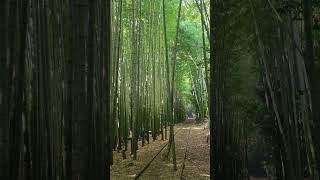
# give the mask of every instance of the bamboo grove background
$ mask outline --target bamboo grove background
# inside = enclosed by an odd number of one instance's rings
[[[32,180],[43,179],[106,179],[109,175],[109,159],[108,155],[110,140],[109,127],[111,95],[110,91],[111,71],[111,1],[92,1],[86,0],[76,1],[6,0],[0,2],[1,22],[1,65],[0,116],[0,144],[1,163],[0,179],[28,179]]]
[[[319,85],[318,78],[320,74],[319,61],[319,1],[304,0],[300,1],[248,1],[211,1],[210,11],[211,15],[210,39],[211,47],[211,58],[210,62],[211,74],[211,109],[210,114],[211,120],[211,175],[214,174],[213,179],[249,179],[248,167],[252,145],[259,143],[269,152],[267,158],[266,167],[269,171],[268,178],[275,179],[300,180],[306,178],[319,179],[320,156],[319,149]],[[251,82],[256,82],[253,87]]]
[[[97,0],[63,1],[59,0],[50,1],[41,0],[6,0],[1,2],[1,38],[0,129],[0,179],[106,179],[110,178],[110,166],[113,162],[113,151],[122,152],[124,160],[128,150],[136,160],[139,141],[143,145],[150,142],[149,133],[154,141],[159,136],[170,141],[166,156],[172,153],[176,169],[173,129],[174,121],[185,119],[185,109],[183,96],[176,89],[181,81],[175,73],[177,55],[180,20],[183,0],[177,2],[130,0],[107,1]],[[205,93],[204,82],[200,80],[204,72],[200,67],[198,72],[193,76],[194,94]],[[197,106],[205,110],[204,100],[197,100]],[[200,117],[204,119],[204,111]]]
[[[151,143],[149,133],[153,141],[159,136],[170,141],[167,157],[171,151],[174,160],[175,149],[173,127],[174,123],[184,119],[187,110],[196,111],[198,122],[204,122],[210,109],[211,179],[248,179],[250,172],[250,159],[255,159],[253,153],[258,145],[265,149],[266,169],[272,179],[299,180],[307,177],[318,180],[320,175],[320,152],[319,87],[318,78],[320,74],[319,59],[320,55],[319,36],[319,2],[314,0],[265,1],[241,0],[213,1],[201,0],[197,1],[151,0],[68,0],[2,0],[0,4],[0,172],[0,179],[109,179],[114,151],[122,152],[124,159],[128,151],[133,159],[137,158],[138,143]],[[187,19],[197,20],[197,24]]]

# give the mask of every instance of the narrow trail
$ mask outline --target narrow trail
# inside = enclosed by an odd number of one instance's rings
[[[175,138],[177,162],[178,171],[174,171],[173,168],[172,159],[168,160],[163,158],[163,154],[166,150],[167,140],[163,141],[157,140],[143,147],[139,147],[138,157],[137,161],[133,161],[129,158],[125,160],[122,160],[121,153],[114,153],[115,157],[115,163],[112,167],[111,175],[111,179],[136,179],[147,180],[160,179],[166,180],[191,179],[209,179],[209,163],[210,159],[209,150],[209,146],[206,142],[206,134],[208,133],[208,129],[204,129],[204,125],[195,124],[192,120],[191,122],[178,124],[175,128]]]
[[[183,137],[187,135],[187,131],[185,127],[183,128],[182,128],[180,133],[175,136],[176,156],[177,162],[177,166],[178,170],[174,172],[173,167],[172,160],[170,157],[171,155],[169,156],[170,160],[168,160],[164,159],[162,154],[158,156],[150,166],[146,172],[139,178],[142,179],[163,179],[179,179],[180,172],[182,161],[184,154],[184,142]]]
[[[210,161],[210,152],[209,150],[210,148],[206,141],[206,136],[209,130],[208,129],[204,130],[203,126],[199,126],[195,125],[191,128],[190,134],[190,138],[187,139],[188,143],[188,148],[186,152],[185,165],[183,172],[182,180],[183,179],[190,180],[194,179],[201,180],[210,179],[210,165],[209,167]]]
[[[159,150],[157,154],[156,152],[156,154],[145,166],[135,177],[134,179],[137,180],[135,179],[139,179],[139,178],[151,164],[161,152],[163,152],[164,149],[168,146],[169,142],[167,142],[160,150],[160,152]],[[175,136],[183,129],[182,128],[178,129],[175,133]]]
[[[137,175],[143,171],[146,167],[148,163],[154,159],[156,155],[162,149],[166,149],[164,148],[167,144],[169,140],[161,140],[160,136],[159,135],[155,141],[151,140],[152,138],[151,136],[150,139],[150,144],[146,143],[144,147],[141,146],[141,142],[139,140],[138,146],[139,144],[139,149],[137,152],[137,160],[133,161],[131,157],[130,156],[131,149],[130,148],[130,144],[128,144],[128,150],[126,151],[126,155],[127,159],[123,159],[121,153],[114,152],[114,164],[111,168],[111,179],[118,180],[130,180],[135,179]],[[183,124],[179,124],[175,126],[175,133],[176,135],[183,126]],[[167,134],[167,137],[169,137],[169,134]]]
[[[172,160],[168,161],[163,159],[161,155],[157,157],[144,174],[139,179],[143,180],[160,179],[158,180],[177,179],[183,180],[204,179],[209,179],[209,146],[206,142],[206,136],[208,129],[204,130],[203,126],[195,124],[192,122],[188,123],[184,123],[181,132],[175,136],[176,149],[177,159],[177,164],[178,170],[176,171],[173,170]]]
[[[189,141],[186,141],[185,150],[184,156],[181,169],[180,178],[181,179],[183,179],[183,173],[185,168],[185,164],[187,156],[188,149]],[[191,127],[189,128],[188,139],[190,136]]]

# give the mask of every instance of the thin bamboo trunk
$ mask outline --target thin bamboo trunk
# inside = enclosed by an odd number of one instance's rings
[[[0,131],[2,132],[0,140],[0,145],[1,143],[0,150],[0,179],[9,179],[9,151],[8,147],[9,139],[9,130],[8,132],[9,126],[9,87],[10,89],[9,79],[10,77],[8,73],[9,68],[7,62],[7,53],[6,49],[8,45],[8,12],[9,14],[8,5],[8,0],[1,1],[0,10],[1,23],[0,28],[0,41],[2,42],[0,46]]]

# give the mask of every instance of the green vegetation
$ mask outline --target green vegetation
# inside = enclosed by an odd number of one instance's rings
[[[104,179],[110,176],[108,169],[113,162],[113,151],[123,152],[123,158],[127,158],[125,152],[130,148],[133,160],[137,158],[138,143],[149,143],[149,133],[154,140],[160,135],[163,140],[168,138],[168,126],[170,129],[168,155],[171,151],[175,160],[174,135],[174,123],[185,119],[187,107],[197,107],[189,111],[197,111],[202,122],[207,111],[206,105],[207,101],[203,61],[201,53],[201,27],[200,14],[194,2],[176,1],[131,0],[105,1],[98,0],[64,1],[40,1],[36,0],[16,1],[4,0],[1,4],[1,80],[0,87],[1,134],[0,138],[1,168],[0,179]]]
[[[319,48],[318,43],[313,43],[319,40],[319,30],[317,26],[317,19],[320,5],[314,2],[313,6],[311,0],[297,1],[248,1],[211,1],[211,34],[215,34],[211,39],[211,77],[212,83],[211,112],[210,116],[212,121],[211,137],[212,153],[211,172],[215,179],[248,179],[247,160],[251,157],[257,157],[252,150],[264,147],[265,155],[264,155],[265,166],[269,171],[268,178],[281,179],[303,179],[307,177],[311,179],[319,179],[319,139],[317,133],[319,129],[319,111],[318,107],[319,97],[316,89],[319,84],[314,78],[320,76],[319,59]]]
[[[158,139],[169,141],[164,159],[172,161],[174,170],[178,169],[176,155],[174,129],[175,124],[186,120],[188,114],[194,113],[198,124],[210,122],[211,178],[231,180],[248,179],[255,174],[255,168],[264,168],[262,177],[285,180],[301,180],[305,178],[319,180],[320,176],[320,84],[318,80],[320,76],[320,3],[315,0],[178,0],[83,0],[79,1],[1,0],[0,8],[0,179],[54,180],[59,179],[72,180],[109,179],[114,153],[121,153],[123,159],[139,160],[138,149]],[[132,156],[127,158],[127,151]]]

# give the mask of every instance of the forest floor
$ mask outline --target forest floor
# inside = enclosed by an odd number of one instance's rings
[[[174,172],[173,168],[172,159],[168,160],[163,157],[163,154],[167,151],[165,147],[138,179],[145,180],[171,180],[180,179],[183,161],[185,162],[185,166],[182,177],[187,180],[202,180],[206,180],[210,178],[209,172],[210,168],[210,161],[209,144],[207,144],[207,135],[209,130],[204,128],[205,124],[196,124],[193,120],[178,124],[175,127],[175,142],[177,162],[177,166],[178,170]],[[150,136],[150,144],[147,144],[143,147],[141,147],[141,142],[139,142],[139,149],[137,153],[137,160],[133,161],[130,155],[130,147],[126,153],[127,159],[123,160],[121,153],[114,152],[114,164],[111,169],[111,180],[119,180],[134,179],[137,175],[151,160],[161,149],[169,141],[165,140],[160,140],[152,141]],[[184,159],[185,153],[186,151],[186,158]],[[161,139],[160,135],[157,139]]]

